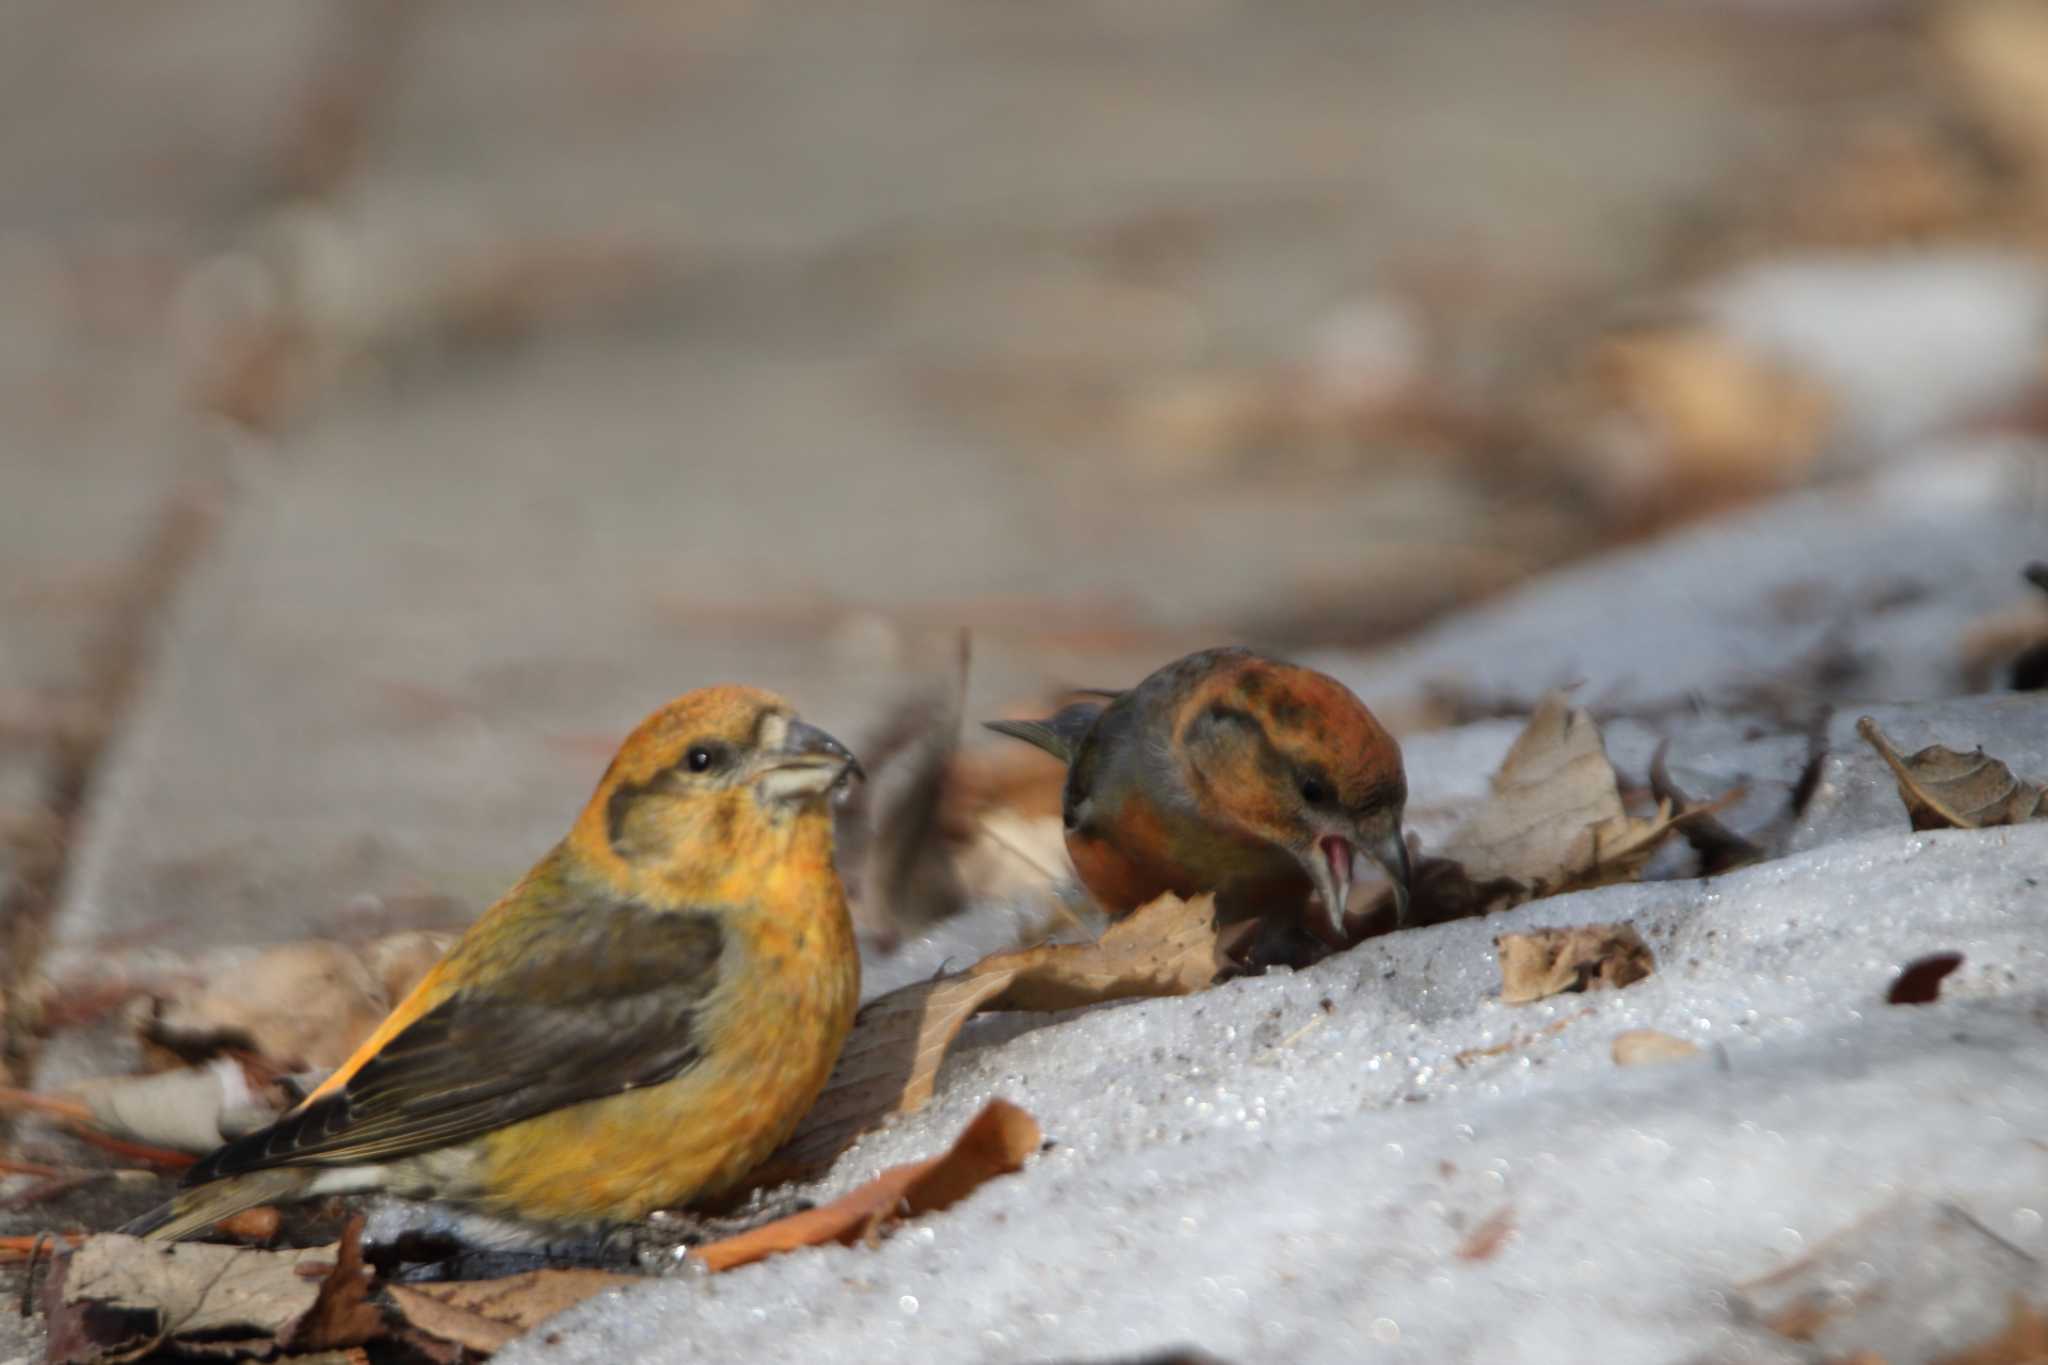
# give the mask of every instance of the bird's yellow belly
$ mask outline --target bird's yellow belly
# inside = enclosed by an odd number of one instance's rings
[[[564,1108],[499,1130],[485,1140],[476,1202],[487,1209],[534,1222],[583,1225],[637,1220],[658,1209],[680,1206],[734,1185],[786,1139],[822,1089],[851,1025],[858,994],[858,958],[849,951],[836,969],[782,964],[770,981],[754,975],[715,1034],[719,1039],[706,1058],[672,1081]]]

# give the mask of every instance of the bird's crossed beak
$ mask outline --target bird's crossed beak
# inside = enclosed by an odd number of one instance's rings
[[[809,723],[792,718],[786,721],[779,741],[767,734],[756,765],[761,792],[774,800],[793,800],[825,794],[850,778],[865,778],[864,770],[850,751],[830,734]]]
[[[1318,837],[1304,862],[1322,903],[1323,921],[1317,927],[1321,936],[1336,946],[1346,942],[1345,911],[1352,883],[1352,872],[1354,857],[1361,852],[1373,861],[1387,877],[1393,889],[1396,928],[1405,924],[1410,902],[1410,862],[1399,819],[1394,819],[1375,841],[1361,848],[1343,834],[1327,833]]]

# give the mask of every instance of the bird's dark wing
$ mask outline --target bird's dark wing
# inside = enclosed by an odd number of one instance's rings
[[[544,953],[522,952],[483,989],[459,990],[402,1029],[340,1087],[265,1129],[233,1141],[190,1169],[187,1185],[281,1165],[337,1165],[388,1160],[444,1146],[557,1108],[669,1080],[699,1060],[701,1012],[716,979],[724,932],[718,914],[704,910],[657,911],[630,901],[557,912]]]

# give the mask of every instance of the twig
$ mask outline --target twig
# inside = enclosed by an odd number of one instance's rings
[[[151,1166],[172,1171],[181,1171],[195,1164],[199,1158],[193,1154],[121,1139],[89,1127],[78,1126],[68,1129],[76,1138],[109,1153]]]
[[[30,1112],[79,1123],[91,1123],[93,1116],[89,1108],[82,1103],[15,1088],[0,1087],[0,1111]]]
[[[86,1241],[86,1233],[57,1233],[43,1232],[32,1235],[16,1235],[0,1236],[0,1264],[26,1261],[39,1254],[39,1248],[42,1243],[60,1238],[74,1248]]]
[[[73,1136],[90,1145],[143,1164],[173,1170],[181,1170],[195,1163],[198,1158],[191,1154],[119,1138],[103,1132],[93,1126],[93,1115],[88,1107],[78,1102],[18,1089],[0,1087],[0,1111],[38,1113],[59,1121]]]
[[[1574,1014],[1563,1017],[1531,1033],[1512,1036],[1507,1040],[1491,1046],[1467,1049],[1454,1055],[1453,1062],[1462,1069],[1477,1059],[1501,1055],[1559,1032],[1571,1023],[1595,1013],[1593,1007],[1587,1007]]]
[[[43,1248],[50,1235],[44,1232],[37,1234],[28,1254],[26,1267],[23,1274],[21,1292],[17,1307],[19,1318],[26,1319],[31,1316],[34,1302],[33,1294],[36,1283],[36,1273]]]

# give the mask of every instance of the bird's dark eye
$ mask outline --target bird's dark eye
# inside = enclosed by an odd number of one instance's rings
[[[1320,779],[1311,777],[1301,780],[1300,791],[1303,800],[1310,805],[1320,805],[1329,801],[1333,794],[1329,785]]]
[[[711,747],[703,745],[690,747],[686,756],[687,765],[690,771],[699,773],[704,772],[711,768],[715,757]]]

